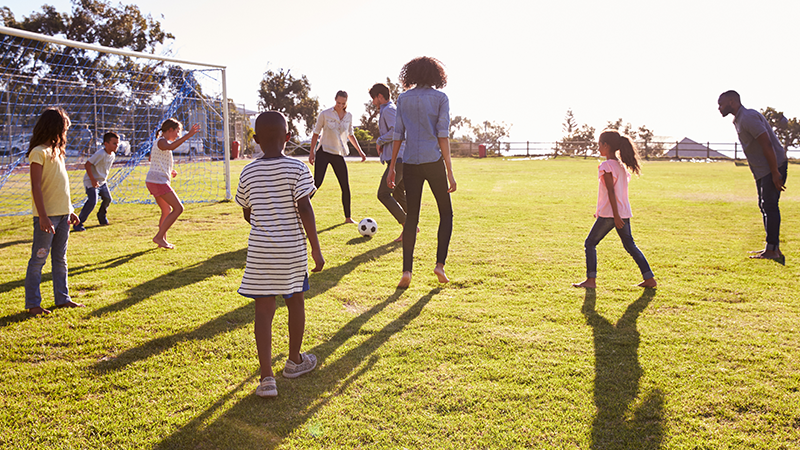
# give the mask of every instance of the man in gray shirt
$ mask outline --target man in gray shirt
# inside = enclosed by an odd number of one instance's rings
[[[784,184],[787,176],[788,162],[785,151],[778,140],[771,126],[760,112],[743,107],[738,93],[732,90],[722,93],[718,100],[719,110],[723,117],[733,113],[735,117],[733,121],[750,168],[756,181],[759,205],[763,218],[766,235],[766,245],[764,250],[755,251],[751,258],[762,259],[772,259],[784,263],[785,259],[779,248],[780,217],[779,202],[781,192],[785,190]]]

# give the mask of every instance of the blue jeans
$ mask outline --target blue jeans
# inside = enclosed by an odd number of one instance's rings
[[[49,253],[51,254],[52,276],[55,304],[60,305],[69,303],[71,299],[68,292],[67,275],[67,263],[66,256],[69,234],[69,215],[49,216],[55,230],[55,234],[46,233],[39,228],[39,217],[33,217],[34,232],[31,258],[28,264],[25,281],[25,308],[30,309],[41,305],[41,297],[40,288],[42,269]]]
[[[641,271],[644,280],[655,277],[645,257],[635,244],[631,232],[630,219],[623,219],[625,226],[620,229],[615,227],[614,219],[610,218],[598,217],[585,242],[585,248],[587,272],[587,278],[596,278],[597,272],[597,258],[596,247],[599,243],[612,229],[616,229],[626,251],[631,255]]]
[[[759,206],[762,213],[763,221],[766,234],[766,250],[771,251],[779,251],[779,240],[781,217],[779,207],[779,202],[781,191],[777,190],[774,185],[771,174],[756,180]],[[778,169],[785,183],[787,178],[788,160]]]
[[[81,225],[83,225],[96,205],[98,194],[102,200],[101,205],[98,211],[97,216],[99,223],[103,225],[109,224],[108,223],[106,215],[108,206],[112,203],[112,197],[106,183],[97,188],[92,187],[86,188],[87,199],[81,210],[79,217]]]

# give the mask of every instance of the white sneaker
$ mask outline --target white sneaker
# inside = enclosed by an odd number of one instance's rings
[[[261,380],[259,385],[256,390],[256,395],[263,398],[275,397],[278,395],[276,382],[274,377],[266,377]]]
[[[287,360],[285,367],[283,371],[283,376],[287,378],[295,378],[311,371],[317,366],[317,359],[315,355],[308,353],[301,353],[301,363],[297,364],[290,360]]]

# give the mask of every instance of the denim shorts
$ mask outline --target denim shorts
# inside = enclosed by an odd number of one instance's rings
[[[287,294],[262,294],[264,295],[243,294],[241,293],[239,294],[245,297],[255,299],[255,298],[268,297],[272,297],[281,296],[285,299],[290,299],[294,294],[302,292],[306,292],[310,289],[310,285],[307,273],[304,278],[302,289],[300,292],[298,292]]]

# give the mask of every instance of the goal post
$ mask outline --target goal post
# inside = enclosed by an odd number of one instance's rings
[[[200,125],[200,132],[182,144],[173,154],[178,175],[172,183],[183,202],[209,202],[231,199],[230,160],[231,129],[226,81],[226,66],[197,62],[83,43],[0,26],[0,215],[28,214],[31,209],[29,169],[25,155],[35,122],[46,107],[63,107],[73,122],[67,136],[67,166],[70,179],[71,199],[77,209],[87,197],[83,186],[84,164],[93,153],[102,150],[102,136],[111,130],[120,134],[120,146],[107,182],[116,203],[154,203],[144,186],[149,154],[163,120],[174,116],[187,128],[196,123]]]

